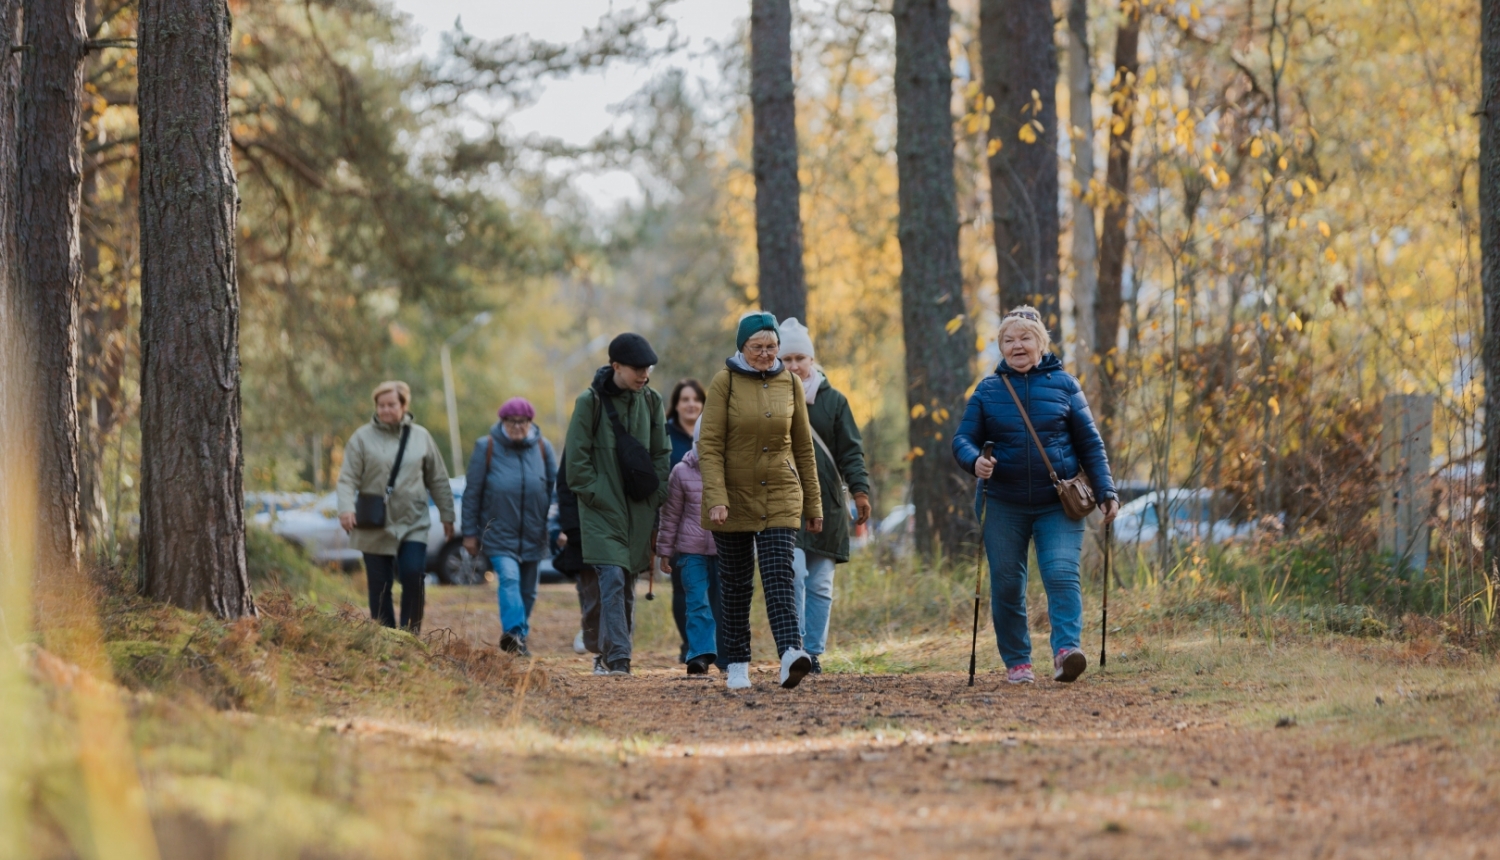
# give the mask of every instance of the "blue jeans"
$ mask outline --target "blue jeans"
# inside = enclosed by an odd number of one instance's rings
[[[512,557],[504,555],[495,555],[490,557],[491,566],[498,580],[497,595],[502,632],[521,637],[529,636],[529,618],[536,599],[539,579],[539,562],[520,562]]]
[[[687,640],[687,660],[703,655],[716,656],[721,652],[717,642],[717,623],[713,604],[717,602],[714,598],[719,589],[718,576],[718,560],[716,556],[696,554],[685,554],[677,557],[673,564],[674,573],[679,573],[684,591]]]
[[[833,582],[836,560],[832,557],[798,548],[794,551],[795,597],[799,618],[801,619],[804,650],[813,656],[821,655],[825,651],[833,594]]]
[[[1007,668],[1032,662],[1026,606],[1029,546],[1034,540],[1050,619],[1052,653],[1064,648],[1080,647],[1082,605],[1080,579],[1080,561],[1085,525],[1068,517],[1059,503],[1037,506],[1008,504],[988,497],[983,534],[991,571],[992,613],[998,649]]]

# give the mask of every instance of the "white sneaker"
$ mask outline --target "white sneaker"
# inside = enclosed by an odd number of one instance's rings
[[[812,661],[810,655],[802,649],[790,649],[782,655],[781,664],[781,687],[789,689],[796,687],[800,682],[812,669]]]
[[[584,642],[584,635],[582,630],[579,630],[575,636],[573,643],[573,650],[578,654],[583,654],[587,652]]]
[[[730,663],[728,667],[726,684],[727,688],[733,690],[751,688],[751,683],[748,673],[749,663]]]

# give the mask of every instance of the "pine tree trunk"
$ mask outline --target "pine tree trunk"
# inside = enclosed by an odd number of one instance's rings
[[[1500,567],[1500,382],[1500,289],[1500,0],[1481,0],[1481,52],[1482,102],[1478,117],[1480,126],[1479,197],[1481,252],[1481,276],[1484,312],[1482,359],[1485,383],[1484,462],[1485,503],[1483,525],[1486,575],[1494,579]]]
[[[970,483],[953,464],[950,452],[952,435],[963,409],[965,392],[972,379],[973,329],[965,322],[950,333],[948,323],[965,312],[958,243],[959,236],[953,151],[952,82],[949,48],[951,13],[948,0],[896,0],[893,10],[896,28],[897,151],[899,182],[902,311],[910,420],[911,480],[918,550],[925,555],[941,550],[952,555],[971,532]]]
[[[1096,324],[1094,318],[1098,279],[1098,250],[1094,208],[1089,197],[1091,185],[1095,177],[1091,50],[1088,38],[1088,0],[1070,0],[1068,15],[1069,34],[1068,67],[1071,133],[1073,157],[1073,177],[1077,187],[1071,196],[1073,216],[1072,231],[1073,295],[1076,352],[1073,365],[1088,381],[1091,390],[1097,374],[1091,367]]]
[[[1129,211],[1129,186],[1136,99],[1136,84],[1138,68],[1139,7],[1131,0],[1123,0],[1125,17],[1118,31],[1115,55],[1115,73],[1111,87],[1112,119],[1107,160],[1106,194],[1100,245],[1095,347],[1100,359],[1097,414],[1106,443],[1112,443],[1123,375],[1123,355],[1118,348],[1122,303],[1123,266],[1126,252]]]
[[[17,124],[17,165],[19,169],[17,225],[21,274],[19,322],[26,339],[32,377],[25,398],[34,411],[38,496],[38,559],[40,570],[78,563],[77,342],[78,300],[81,283],[79,220],[82,167],[80,130],[86,34],[81,0],[28,0],[24,3],[20,109]]]
[[[806,288],[803,255],[794,88],[792,70],[790,0],[752,0],[751,33],[751,97],[753,112],[753,163],[756,191],[756,217],[760,307],[783,319],[794,317],[806,322]]]
[[[1057,121],[1055,95],[1058,73],[1051,0],[980,0],[980,23],[984,92],[994,102],[989,131],[990,140],[1000,143],[989,162],[1001,313],[1022,303],[1037,306],[1055,340],[1061,341],[1059,290],[1059,182],[1057,160]]]
[[[20,375],[25,360],[17,330],[16,316],[19,305],[20,277],[17,247],[17,201],[18,181],[16,141],[16,124],[20,77],[20,54],[12,51],[12,46],[19,44],[21,0],[0,0],[0,387],[7,391],[28,390]],[[12,404],[12,408],[0,410],[0,489],[0,528],[13,516],[6,503],[13,502],[20,482],[15,470],[31,459],[24,440],[23,410]]]
[[[225,0],[142,0],[140,8],[139,85],[141,174],[142,404],[141,568],[143,593],[156,599],[230,619],[254,613],[244,550],[238,293],[235,246],[238,196],[230,149],[228,96],[231,23]]]

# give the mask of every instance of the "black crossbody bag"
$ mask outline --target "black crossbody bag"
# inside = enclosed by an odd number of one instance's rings
[[[611,399],[596,390],[595,395],[602,403],[615,432],[617,459],[621,474],[623,490],[631,500],[642,501],[651,497],[661,485],[650,452],[645,446],[626,431]]]
[[[356,529],[382,529],[386,526],[388,502],[394,491],[394,487],[408,442],[411,427],[408,423],[403,428],[397,454],[385,490],[383,494],[360,493],[356,498],[355,509]]]

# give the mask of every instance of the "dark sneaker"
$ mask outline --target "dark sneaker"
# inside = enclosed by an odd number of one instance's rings
[[[514,654],[520,654],[524,647],[524,642],[517,637],[509,633],[503,633],[500,639],[499,646],[502,651]]]
[[[1084,673],[1087,667],[1087,659],[1079,649],[1065,648],[1058,651],[1054,659],[1055,672],[1054,679],[1059,682],[1071,683]]]
[[[688,675],[703,675],[707,673],[714,660],[714,655],[699,655],[688,661],[686,670]]]
[[[819,659],[819,655],[809,655],[811,662],[811,669],[809,670],[809,674],[814,675],[821,675],[823,672]]]
[[[593,674],[597,676],[606,676],[610,674],[608,666],[605,663],[601,655],[595,655],[593,663]]]
[[[609,671],[609,675],[614,676],[630,676],[631,672],[630,659],[619,659],[608,664]]]
[[[517,644],[516,654],[521,657],[529,658],[532,656],[527,646],[526,636],[517,636],[513,638]]]

